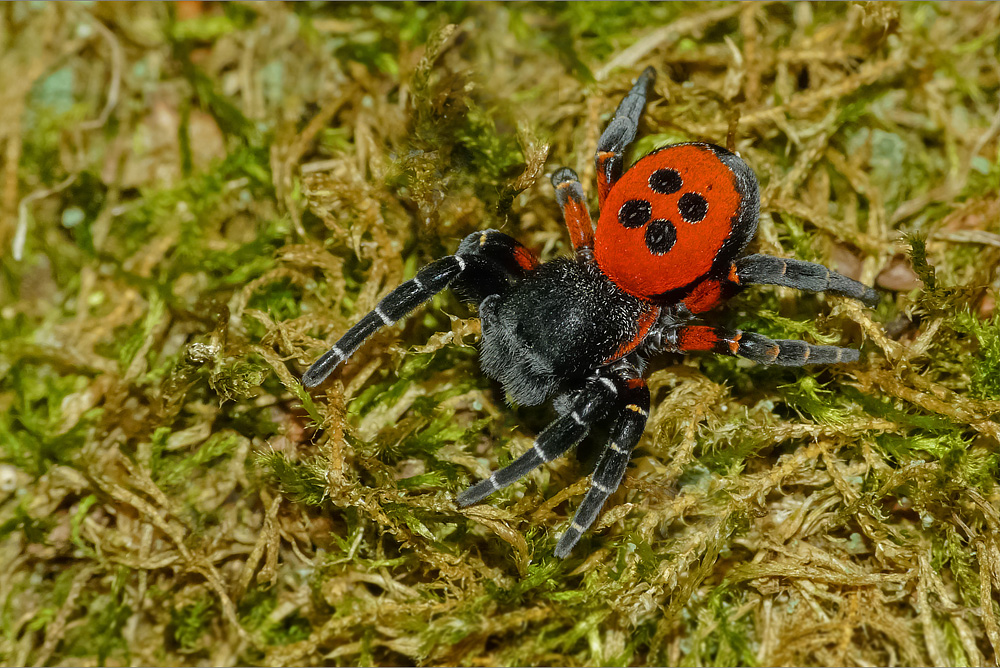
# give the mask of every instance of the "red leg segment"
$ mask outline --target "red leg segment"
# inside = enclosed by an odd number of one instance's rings
[[[638,328],[635,335],[630,340],[625,342],[617,349],[613,355],[603,361],[603,364],[608,364],[624,357],[630,353],[643,343],[660,314],[661,310],[659,307],[649,304],[636,321]]]
[[[595,156],[595,163],[597,178],[598,199],[599,207],[603,209],[605,200],[612,187],[621,175],[623,170],[622,163],[622,156],[618,153],[607,151],[598,151]]]
[[[721,281],[710,279],[699,283],[682,302],[692,314],[700,314],[710,310],[730,297],[735,289]]]
[[[743,357],[762,364],[773,364],[783,366],[803,366],[807,364],[824,364],[853,362],[859,360],[859,350],[830,346],[819,346],[796,340],[774,340],[756,333],[724,329],[706,326],[686,326],[678,329],[675,334],[674,349],[678,352],[701,351],[709,351],[721,354]]]
[[[594,228],[580,182],[577,175],[572,169],[562,168],[555,173],[552,178],[552,183],[556,191],[557,201],[562,211],[575,250],[592,249],[594,241]]]

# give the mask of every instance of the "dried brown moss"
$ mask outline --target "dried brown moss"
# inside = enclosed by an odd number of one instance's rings
[[[1000,493],[998,489],[1000,321],[995,313],[1000,243],[1000,7],[996,3],[645,4],[185,5],[5,5],[0,12],[3,168],[0,180],[0,477],[0,661],[6,664],[560,664],[965,665],[995,663],[1000,649]],[[555,539],[585,488],[586,452],[553,463],[482,505],[458,510],[456,492],[526,449],[551,415],[545,410],[508,409],[500,390],[477,372],[475,314],[448,294],[373,340],[313,397],[297,383],[300,371],[391,288],[475,229],[501,228],[550,258],[568,244],[544,173],[566,163],[591,183],[594,146],[608,115],[637,72],[649,64],[660,73],[633,156],[665,143],[703,139],[737,148],[762,180],[761,251],[822,261],[887,292],[875,312],[842,300],[761,288],[739,298],[719,319],[763,334],[863,346],[862,363],[829,369],[777,370],[709,356],[655,360],[649,375],[654,410],[634,465],[595,527],[565,563],[551,557]]]

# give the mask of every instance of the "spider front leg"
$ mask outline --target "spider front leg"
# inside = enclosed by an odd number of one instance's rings
[[[614,382],[618,390],[619,415],[611,430],[609,440],[598,461],[591,479],[591,485],[575,514],[570,526],[561,537],[554,551],[556,557],[565,558],[569,554],[584,532],[593,524],[606,500],[620,486],[633,450],[640,440],[647,421],[650,402],[649,391],[643,379],[634,377],[630,378],[614,378]]]
[[[756,333],[696,325],[670,328],[653,336],[659,348],[674,352],[708,351],[726,355],[743,357],[762,364],[785,366],[803,366],[809,364],[849,363],[857,361],[860,355],[859,350],[834,346],[817,346],[798,340],[772,339]]]
[[[383,298],[375,308],[358,322],[302,375],[302,384],[307,388],[316,387],[324,381],[338,365],[347,360],[373,334],[382,327],[393,324],[404,317],[415,308],[458,280],[467,298],[478,303],[487,296],[503,289],[511,278],[519,278],[536,267],[538,262],[531,252],[514,239],[495,230],[488,230],[467,235],[455,254],[435,261],[420,269],[414,278],[400,285]]]
[[[597,175],[599,205],[603,208],[605,198],[613,185],[621,175],[623,170],[623,154],[628,145],[633,141],[638,129],[638,122],[646,103],[646,99],[649,88],[655,80],[655,70],[651,67],[647,67],[638,78],[632,88],[619,105],[612,120],[599,139],[595,156],[595,163]]]

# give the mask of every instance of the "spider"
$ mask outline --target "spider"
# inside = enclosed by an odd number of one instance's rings
[[[448,286],[477,306],[482,328],[480,363],[484,373],[501,383],[512,403],[536,406],[552,396],[558,417],[539,434],[532,447],[510,464],[459,494],[457,505],[469,507],[578,445],[597,422],[611,422],[609,437],[598,458],[590,486],[553,553],[564,559],[597,517],[607,498],[618,488],[647,421],[651,397],[642,376],[648,358],[656,353],[706,351],[784,366],[854,362],[860,358],[858,350],[773,339],[754,333],[697,324],[697,316],[719,305],[749,284],[766,284],[841,295],[875,306],[879,297],[873,289],[818,264],[758,254],[741,255],[757,231],[760,192],[755,174],[738,155],[710,143],[688,143],[666,146],[648,154],[623,173],[623,152],[633,140],[656,72],[648,67],[637,79],[598,141],[595,158],[600,216],[595,229],[576,172],[562,167],[550,178],[576,253],[543,263],[514,238],[493,229],[469,234],[460,244],[456,253],[428,264],[383,299],[306,371],[301,380],[308,389],[320,384],[379,328],[393,324]]]

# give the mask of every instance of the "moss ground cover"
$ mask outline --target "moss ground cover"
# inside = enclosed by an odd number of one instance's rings
[[[1000,249],[1000,3],[213,4],[137,5],[14,3],[0,7],[0,537],[0,662],[9,665],[292,665],[995,664],[1000,650],[1000,318],[996,311]],[[296,380],[308,364],[387,291],[476,229],[500,228],[549,259],[569,247],[546,174],[565,163],[592,184],[594,145],[617,100],[647,64],[660,73],[632,158],[663,144],[694,140],[733,145],[757,172],[763,189],[759,251],[822,262],[885,291],[874,312],[843,299],[765,288],[747,291],[714,321],[774,336],[862,347],[860,364],[822,369],[773,369],[711,356],[661,357],[651,365],[652,419],[624,483],[570,560],[552,558],[555,541],[584,490],[594,442],[478,506],[458,510],[456,492],[527,449],[552,413],[508,406],[500,389],[477,372],[475,314],[449,293],[376,337],[316,394],[306,394]]]

